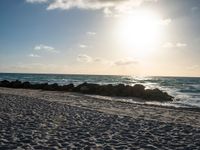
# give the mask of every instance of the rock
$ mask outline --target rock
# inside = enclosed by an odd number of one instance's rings
[[[80,87],[80,92],[83,93],[89,93],[89,89],[90,90],[88,86],[84,86]]]
[[[74,85],[73,84],[69,84],[67,85],[63,85],[61,88],[62,91],[73,91]]]
[[[87,82],[84,82],[84,83],[77,86],[73,89],[73,92],[80,92],[81,87],[86,86],[87,86]]]
[[[144,89],[146,88],[142,85],[138,84],[137,84],[135,85],[131,88],[131,96],[136,97],[142,97],[144,95],[145,91]]]
[[[31,86],[30,82],[26,82],[22,83],[23,88],[31,88]]]
[[[124,84],[119,84],[115,86],[114,89],[114,96],[127,96],[126,89],[126,88]]]
[[[22,82],[18,80],[10,82],[10,87],[15,88],[22,88],[23,86]]]
[[[44,83],[40,84],[32,84],[31,87],[33,89],[42,89],[47,86],[48,86],[48,83]]]
[[[99,85],[97,84],[90,84],[92,83],[89,84],[85,82],[86,83],[81,84],[74,88],[75,93],[76,92],[79,92],[89,94],[97,94],[98,93]]]
[[[172,101],[173,99],[173,97],[169,95],[165,92],[162,91],[158,89],[148,89],[146,90],[145,91],[144,98],[148,100],[151,100],[162,101],[160,102],[165,101]]]
[[[40,89],[44,90],[59,91],[67,91],[78,92],[86,94],[93,94],[107,96],[114,96],[131,97],[135,97],[142,98],[147,100],[162,101],[160,102],[167,101],[172,101],[173,97],[162,91],[158,89],[146,89],[145,91],[145,87],[143,85],[139,84],[132,86],[122,84],[114,85],[111,84],[105,85],[94,84],[85,82],[75,87],[74,86],[73,84],[66,85],[60,86],[56,83],[52,84],[44,83],[32,84],[28,82],[26,82],[22,83],[22,82],[17,80],[15,81],[10,82],[6,80],[4,80],[0,82],[0,86],[4,87],[21,88]]]
[[[55,91],[58,90],[59,92],[60,86],[56,83],[55,83],[51,85],[53,91],[54,89]]]
[[[60,89],[59,85],[57,83],[51,84],[49,85],[47,82],[44,87],[41,89],[46,90],[55,91],[59,91]]]
[[[112,84],[107,84],[109,85],[101,85],[98,92],[97,93],[97,94],[107,96],[114,96],[114,89]]]
[[[41,89],[46,90],[51,90],[51,84],[50,86],[47,82],[44,87]]]
[[[10,82],[6,80],[4,80],[0,82],[0,86],[5,87],[9,87]]]

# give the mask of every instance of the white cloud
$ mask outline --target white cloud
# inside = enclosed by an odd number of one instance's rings
[[[101,62],[105,61],[101,58],[98,57],[92,60],[95,62]]]
[[[163,45],[164,48],[174,48],[175,47],[173,43],[169,42],[165,43]]]
[[[97,58],[93,58],[93,62],[98,63],[100,63],[104,65],[109,65],[107,66],[113,65],[113,62],[109,60],[104,59],[99,57],[95,57]]]
[[[123,58],[125,59],[121,59],[114,62],[114,65],[121,66],[126,66],[135,64],[139,63],[137,61],[131,58]]]
[[[37,58],[42,57],[36,54],[29,54],[29,57],[31,57]]]
[[[89,63],[99,63],[105,65],[112,65],[113,63],[114,62],[98,57],[92,57],[86,54],[79,54],[76,59],[77,59],[78,62]]]
[[[49,3],[48,4],[47,10],[59,9],[66,10],[74,8],[84,9],[99,10],[99,9],[103,10],[105,14],[110,14],[114,11],[120,13],[132,11],[133,8],[139,6],[143,3],[147,1],[157,2],[156,1],[158,0],[25,0],[33,3],[43,2]]]
[[[53,49],[53,47],[41,44],[36,46],[35,45],[34,50],[39,51],[45,51],[55,53],[59,53],[59,52],[57,49],[56,51],[54,47]]]
[[[81,62],[85,62],[88,63],[93,61],[92,57],[89,56],[85,54],[79,54],[77,58],[77,61]]]
[[[84,44],[80,44],[79,47],[84,49],[85,48],[89,47],[88,46]]]
[[[90,31],[86,33],[87,35],[91,36],[95,36],[96,34],[96,32],[92,32]]]
[[[115,5],[115,3],[119,3],[119,1],[114,2],[113,0],[66,0],[68,1],[64,0],[54,0],[54,2],[49,5],[47,9],[49,10],[54,9],[69,9],[73,8],[88,9],[101,9],[110,7],[114,7]]]
[[[49,51],[54,50],[54,48],[49,46],[43,45],[38,45],[40,46],[35,46],[34,50],[35,49],[36,50],[41,50],[45,49],[46,50],[51,50]]]
[[[31,3],[45,3],[49,1],[47,0],[26,0],[26,2]]]
[[[162,47],[165,48],[183,48],[188,46],[186,45],[188,44],[179,42],[177,43],[168,42],[164,43]]]
[[[159,24],[162,25],[166,26],[170,24],[172,21],[170,18],[166,18],[168,19],[161,20]]]
[[[105,8],[104,11],[103,11],[106,16],[106,17],[110,17],[113,16],[113,13],[110,8]]]
[[[79,54],[77,57],[77,61],[87,63],[99,63],[104,65],[113,66],[113,65],[118,66],[128,66],[133,65],[138,63],[138,61],[133,59],[134,58],[125,58],[114,61],[110,60],[108,60],[98,57],[94,57],[94,58],[86,54]]]
[[[176,47],[180,48],[185,47],[188,45],[185,43],[178,43],[177,42]]]

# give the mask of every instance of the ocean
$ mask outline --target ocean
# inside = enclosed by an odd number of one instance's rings
[[[32,83],[47,83],[51,84],[54,83],[58,83],[59,85],[63,85],[73,83],[75,86],[84,82],[102,84],[125,84],[127,85],[142,84],[147,88],[158,88],[162,90],[175,97],[174,101],[169,103],[165,103],[163,104],[156,102],[147,102],[147,104],[165,105],[177,107],[196,107],[200,108],[200,77],[162,77],[150,76],[146,77],[126,76],[103,75],[75,75],[53,74],[26,74],[6,73],[0,73],[0,80],[7,80],[11,81],[18,80],[25,82],[23,81],[28,81]],[[119,98],[116,99],[119,100],[133,102],[131,99]],[[108,98],[110,99],[112,97],[107,97],[95,96],[97,97],[104,98]]]

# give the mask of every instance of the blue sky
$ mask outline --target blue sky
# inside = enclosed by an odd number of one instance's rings
[[[200,45],[200,0],[126,0],[122,1],[106,0],[0,0],[0,17],[1,21],[0,30],[0,72],[17,72],[40,73],[50,73],[105,74],[149,75],[194,76],[200,76],[200,53],[199,49]],[[157,25],[154,27],[155,21]]]

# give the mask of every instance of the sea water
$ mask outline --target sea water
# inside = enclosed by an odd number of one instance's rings
[[[147,77],[125,76],[103,75],[75,75],[53,74],[26,74],[4,73],[0,73],[0,80],[7,80],[11,81],[18,80],[25,82],[23,81],[28,81],[32,83],[50,83],[48,84],[56,83],[60,85],[64,85],[72,83],[76,85],[80,84],[84,82],[102,84],[114,84],[112,85],[121,84],[131,85],[138,84],[142,84],[147,88],[158,88],[162,90],[175,97],[174,101],[171,103],[165,104],[168,105],[184,107],[188,106],[189,107],[199,107],[200,109],[200,77],[156,77],[152,76]],[[130,98],[125,100],[130,102]],[[120,100],[120,98],[117,99]]]

